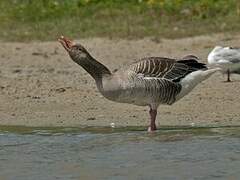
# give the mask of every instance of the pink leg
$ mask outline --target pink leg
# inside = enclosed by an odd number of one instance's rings
[[[157,130],[155,122],[157,113],[157,110],[153,109],[150,108],[149,115],[150,113],[151,120],[149,128],[148,126],[148,131],[151,132]]]

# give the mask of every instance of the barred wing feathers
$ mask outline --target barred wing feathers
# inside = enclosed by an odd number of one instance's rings
[[[130,65],[130,69],[139,76],[141,76],[148,79],[152,78],[156,78],[165,79],[174,82],[178,82],[188,74],[195,71],[202,69],[207,69],[205,64],[197,62],[198,58],[197,57],[192,55],[188,55],[180,60],[171,59],[167,58],[157,57],[144,58],[139,61],[134,63],[135,64]]]

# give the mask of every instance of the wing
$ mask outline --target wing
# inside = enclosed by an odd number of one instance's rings
[[[153,102],[156,102],[162,104],[171,104],[175,102],[177,94],[181,91],[182,88],[180,84],[179,83],[175,83],[167,79],[162,78],[144,77],[143,78],[139,77],[141,78],[136,78],[134,79],[136,80],[132,81],[134,85],[133,86],[134,88],[132,89],[134,93],[138,94],[139,93],[140,95],[138,99],[140,99],[146,97],[150,97],[150,100],[151,98]]]
[[[194,71],[201,69],[206,69],[206,68],[205,64],[199,63],[197,62],[196,58],[199,59],[195,56],[190,55],[185,57],[180,60],[166,58],[158,57],[154,57],[144,58],[139,61],[134,63],[130,65],[130,71],[131,71],[136,74],[136,76],[145,78],[149,79],[151,78],[155,78],[166,79],[173,82],[177,82],[188,74]]]
[[[224,47],[226,48],[223,48],[217,52],[216,53],[213,57],[214,58],[215,58],[217,62],[222,63],[240,63],[240,49],[238,48],[228,47]]]

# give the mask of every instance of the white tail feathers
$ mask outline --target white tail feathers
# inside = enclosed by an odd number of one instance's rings
[[[221,71],[221,68],[211,68],[213,69],[201,70],[195,71],[189,74],[184,78],[180,81],[181,86],[182,84],[182,88],[181,92],[177,95],[176,100],[178,100],[185,96],[186,95],[197,85],[201,82],[205,80],[211,76],[213,74],[218,71]]]

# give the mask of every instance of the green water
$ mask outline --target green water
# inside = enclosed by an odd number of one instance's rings
[[[2,126],[0,129],[0,180],[28,180],[77,179],[118,179],[184,179],[182,180],[191,179],[239,179],[240,173],[240,127],[202,128],[178,127],[165,127],[152,134],[146,132],[144,127],[111,128],[103,127],[61,128],[42,128],[14,127]]]

